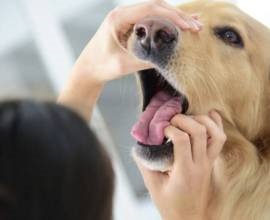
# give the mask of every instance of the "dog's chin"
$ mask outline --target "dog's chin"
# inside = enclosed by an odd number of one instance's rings
[[[150,151],[152,150],[150,149],[155,147],[144,147],[138,144],[132,148],[132,155],[133,159],[148,169],[153,171],[166,172],[170,170],[173,163],[173,147],[166,149]]]

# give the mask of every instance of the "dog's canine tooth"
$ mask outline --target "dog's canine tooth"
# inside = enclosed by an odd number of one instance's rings
[[[170,140],[169,138],[166,142],[166,144],[173,141],[171,139]]]

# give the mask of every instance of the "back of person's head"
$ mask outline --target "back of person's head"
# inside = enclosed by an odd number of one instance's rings
[[[43,104],[29,101],[14,101],[0,104],[0,219],[3,220],[46,220],[106,220],[111,219],[112,207],[113,181],[113,173],[110,161],[94,135],[83,120],[70,110],[55,104],[51,104],[47,103]]]

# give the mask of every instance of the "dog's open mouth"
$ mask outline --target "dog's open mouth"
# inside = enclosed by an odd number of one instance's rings
[[[133,136],[140,146],[145,147],[155,147],[155,150],[162,151],[163,148],[172,147],[172,143],[165,137],[164,133],[164,129],[170,124],[170,120],[177,114],[181,113],[183,114],[187,112],[188,108],[188,102],[185,96],[175,89],[172,86],[158,71],[154,69],[149,69],[151,70],[146,70],[139,73],[139,77],[141,82],[141,86],[143,99],[143,112],[140,117],[137,123],[133,127],[131,132]]]

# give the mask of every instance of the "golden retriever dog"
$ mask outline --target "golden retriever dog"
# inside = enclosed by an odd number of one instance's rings
[[[181,5],[181,9],[191,14],[199,14],[200,19],[204,25],[203,30],[198,33],[180,30],[171,22],[161,17],[149,17],[136,24],[128,42],[129,48],[138,58],[151,61],[157,68],[138,73],[143,103],[143,111],[138,123],[133,127],[132,134],[139,143],[133,150],[135,156],[151,169],[164,171],[168,170],[173,160],[173,149],[170,140],[165,140],[162,131],[168,124],[171,117],[178,112],[195,115],[200,114],[207,114],[210,110],[215,109],[220,113],[223,119],[227,141],[220,156],[214,165],[213,180],[214,190],[209,206],[212,220],[270,220],[270,77],[270,30],[235,6],[227,2],[201,0]]]

